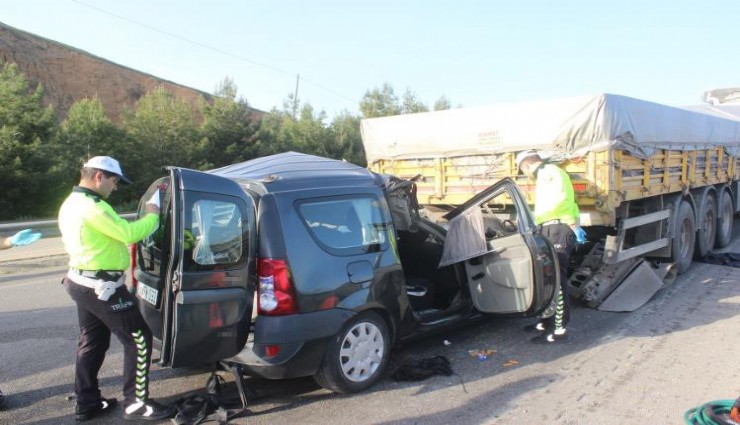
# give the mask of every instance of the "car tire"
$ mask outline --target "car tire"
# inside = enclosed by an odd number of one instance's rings
[[[385,322],[378,314],[371,312],[364,312],[347,322],[338,333],[331,338],[327,345],[327,350],[321,365],[313,378],[321,387],[337,393],[355,393],[367,389],[379,380],[387,366],[391,344],[388,328]]]

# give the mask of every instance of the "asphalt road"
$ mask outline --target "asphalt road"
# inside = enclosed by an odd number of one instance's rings
[[[387,377],[367,392],[349,396],[335,395],[317,387],[311,379],[268,381],[250,378],[246,382],[253,393],[248,414],[231,422],[235,424],[536,424],[680,424],[686,410],[708,401],[740,397],[740,269],[697,263],[671,285],[659,291],[647,305],[632,313],[608,313],[575,306],[569,331],[574,339],[569,345],[543,346],[530,343],[530,335],[520,329],[530,320],[489,320],[392,351],[392,368],[409,355],[444,355],[450,360],[455,376],[436,376],[421,382],[396,382]],[[75,307],[59,283],[64,271],[64,256],[54,255],[37,258],[31,253],[21,258],[4,256],[11,250],[0,253],[0,388],[7,397],[5,409],[0,412],[0,424],[74,424],[73,409],[74,354],[77,335]],[[152,367],[151,396],[168,403],[202,389],[209,372],[195,369],[173,370]],[[121,346],[114,340],[100,375],[103,394],[120,398],[122,355]],[[497,351],[484,362],[470,356],[468,350],[492,349]],[[91,423],[123,424],[118,411]],[[226,393],[235,394],[233,379],[221,371],[227,382]],[[740,238],[737,234],[729,251],[740,252]],[[736,234],[740,225],[736,219]]]

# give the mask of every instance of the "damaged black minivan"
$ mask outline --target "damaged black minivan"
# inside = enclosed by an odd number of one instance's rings
[[[161,201],[160,228],[133,248],[133,276],[139,307],[153,333],[160,366],[191,366],[214,362],[237,365],[247,374],[273,379],[312,376],[323,387],[341,394],[366,390],[381,377],[387,365],[390,350],[397,342],[472,320],[482,314],[534,317],[552,305],[559,279],[554,249],[538,231],[524,198],[511,179],[502,180],[457,208],[421,208],[416,202],[414,182],[378,174],[351,163],[287,151],[206,172],[169,166],[169,175],[156,180],[142,198],[140,213],[144,212],[144,203],[158,191]]]

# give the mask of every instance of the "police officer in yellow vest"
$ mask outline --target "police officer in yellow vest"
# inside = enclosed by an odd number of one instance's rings
[[[536,178],[535,201],[534,215],[536,224],[540,226],[542,233],[553,245],[558,257],[561,286],[557,305],[554,315],[546,319],[542,319],[535,325],[525,328],[541,332],[533,341],[545,343],[567,342],[566,326],[570,318],[570,308],[566,284],[569,259],[575,245],[575,231],[583,232],[578,226],[579,210],[575,200],[573,187],[569,175],[561,168],[553,164],[543,161],[537,151],[531,150],[519,153],[516,158],[517,167],[527,176]]]
[[[160,420],[174,415],[174,408],[160,404],[148,398],[148,373],[150,364],[152,336],[136,305],[135,299],[124,284],[124,271],[128,268],[130,259],[127,245],[141,240],[157,229],[159,218],[159,206],[147,203],[145,216],[131,223],[121,218],[105,200],[117,187],[118,183],[131,184],[130,180],[124,175],[117,160],[107,156],[96,156],[87,161],[82,168],[80,182],[63,203],[59,212],[59,224],[65,249],[70,257],[68,273],[62,282],[67,292],[76,303],[80,330],[76,359],[75,390],[77,401],[75,412],[77,420],[85,420],[111,411],[117,403],[115,398],[102,398],[97,377],[109,345],[112,332],[124,347],[123,380],[123,418],[129,420]]]

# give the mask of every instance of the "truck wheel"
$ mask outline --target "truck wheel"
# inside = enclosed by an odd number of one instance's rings
[[[719,212],[717,216],[717,234],[715,243],[717,248],[723,248],[729,245],[732,239],[734,215],[732,200],[731,196],[727,190],[722,190],[719,196]]]
[[[386,323],[378,314],[371,312],[364,312],[348,322],[329,342],[323,361],[314,377],[315,381],[324,388],[337,393],[354,393],[367,389],[378,381],[387,366],[390,348],[390,338]]]
[[[716,196],[712,193],[707,193],[702,202],[703,207],[699,210],[703,212],[699,218],[703,228],[697,231],[696,240],[696,252],[697,258],[704,258],[713,249],[715,242],[717,231],[717,211]]]
[[[676,217],[675,232],[671,242],[671,248],[672,260],[676,265],[676,270],[678,274],[684,273],[690,267],[694,250],[696,235],[696,230],[694,214],[690,205],[687,201],[682,201],[678,209],[678,213]]]

